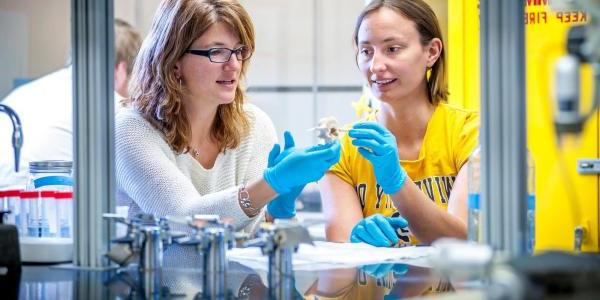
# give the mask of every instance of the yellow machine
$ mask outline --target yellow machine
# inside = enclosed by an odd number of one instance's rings
[[[584,123],[581,132],[561,135],[558,139],[555,124],[555,66],[558,59],[566,53],[567,32],[571,27],[589,22],[590,15],[582,11],[555,11],[550,8],[548,0],[527,0],[523,20],[526,32],[526,50],[527,127],[528,147],[535,161],[536,223],[536,251],[553,250],[572,250],[590,252],[599,252],[600,174],[579,174],[578,169],[579,159],[600,159],[600,119],[598,110]],[[480,99],[479,0],[453,0],[447,2],[449,74],[450,82],[450,102],[469,108],[478,108]],[[583,66],[581,70],[581,111],[590,110],[593,86],[590,66]]]

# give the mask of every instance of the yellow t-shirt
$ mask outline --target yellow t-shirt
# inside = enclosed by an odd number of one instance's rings
[[[431,277],[419,277],[418,274],[398,277],[391,272],[379,278],[375,278],[361,270],[357,274],[356,279],[347,286],[337,291],[332,292],[325,295],[321,292],[315,291],[309,291],[304,296],[304,300],[327,300],[350,299],[384,299],[385,296],[390,295],[394,298],[403,298],[419,296],[424,296],[454,291],[454,288],[448,280]]]
[[[423,192],[442,209],[447,210],[449,197],[456,176],[467,160],[478,143],[479,116],[476,112],[459,108],[445,103],[439,103],[429,121],[417,161],[400,159],[400,163],[408,175]],[[351,144],[351,140],[346,134],[341,141],[342,149],[340,161],[329,170],[335,174],[344,181],[355,187],[365,217],[378,213],[388,216],[400,216],[389,196],[384,194],[382,189],[377,183],[371,163],[360,155],[356,147]],[[419,242],[405,229],[399,236],[404,243],[415,244]],[[374,120],[374,116],[368,119]]]

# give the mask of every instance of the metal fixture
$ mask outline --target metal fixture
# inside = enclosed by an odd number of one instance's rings
[[[128,270],[119,270],[107,280],[104,284],[109,289],[115,292],[115,296],[120,299],[174,299],[185,298],[187,294],[181,293],[173,293],[168,286],[162,285],[163,277],[162,272],[143,272]]]
[[[585,241],[585,236],[586,238],[587,231],[585,227],[580,225],[575,228],[574,233],[574,249],[577,253],[582,251],[582,246]]]
[[[20,119],[14,110],[8,106],[0,103],[0,112],[6,113],[9,117],[13,126],[12,143],[14,158],[15,173],[19,171],[20,155],[21,150],[23,142],[23,135],[21,123]]]
[[[527,187],[526,117],[525,68],[525,32],[522,18],[525,8],[522,1],[500,1],[486,0],[481,2],[481,112],[480,142],[481,146],[481,230],[483,242],[496,249],[503,250],[513,256],[520,256],[526,253],[527,212]]]
[[[577,172],[580,174],[600,174],[600,159],[579,159],[577,163]]]
[[[580,134],[583,129],[584,123],[595,114],[600,104],[600,0],[557,0],[550,3],[554,11],[584,11],[590,15],[590,22],[569,28],[567,39],[567,54],[559,58],[555,65],[555,99],[556,103],[555,122],[556,132],[560,142],[561,134],[570,133]],[[590,64],[592,68],[592,81],[595,85],[592,95],[592,105],[587,113],[580,113],[580,73],[582,64]]]
[[[567,40],[567,47],[568,53],[558,59],[555,65],[555,84],[556,88],[555,97],[556,103],[555,122],[556,132],[559,138],[564,134],[569,133],[579,134],[583,129],[583,125],[590,117],[594,115],[600,104],[600,88],[598,85],[600,82],[600,57],[594,57],[592,53],[586,52],[585,44],[594,39],[591,35],[596,33],[587,33],[592,29],[594,25],[579,25],[569,29]],[[580,104],[581,100],[580,89],[580,71],[583,64],[592,64],[594,81],[596,85],[594,89],[592,106],[589,111],[583,114],[580,113]],[[600,46],[600,39],[596,38],[598,46]]]
[[[171,230],[165,218],[156,218],[150,214],[140,214],[133,218],[129,219],[116,214],[103,214],[103,218],[127,225],[127,232],[125,236],[111,240],[112,242],[118,244],[105,255],[112,261],[123,267],[128,265],[134,261],[139,260],[138,269],[141,271],[154,271],[162,269],[164,248],[171,244],[174,238],[182,237],[186,234],[177,232]]]
[[[226,222],[221,220],[218,215],[196,215],[192,217],[166,217],[171,222],[189,225],[192,229],[192,234],[188,237],[177,239],[176,242],[181,245],[194,246],[203,258],[203,298],[217,299],[226,298],[227,294],[226,283],[227,263],[226,250],[233,248],[236,238],[233,226]]]
[[[295,294],[292,259],[292,253],[297,251],[300,243],[313,244],[312,240],[306,228],[296,222],[288,220],[276,220],[275,223],[262,223],[255,239],[249,241],[244,245],[260,247],[263,254],[268,256],[268,275],[269,291],[271,299],[295,299]]]
[[[74,208],[73,263],[74,267],[99,269],[108,268],[111,262],[103,256],[110,249],[111,227],[107,226],[102,217],[103,212],[115,212],[116,181],[114,139],[114,54],[114,0],[99,1],[93,0],[71,0],[71,36],[73,71],[73,155],[74,167],[73,171],[74,185]],[[79,294],[76,298],[87,299],[97,298],[102,288],[101,284],[94,284],[87,290],[87,294]]]

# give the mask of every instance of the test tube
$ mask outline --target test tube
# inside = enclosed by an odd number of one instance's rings
[[[24,218],[21,221],[21,228],[20,234],[23,236],[38,237],[39,227],[38,220],[40,215],[38,206],[40,195],[40,191],[22,191],[20,194],[21,210]]]
[[[71,238],[72,220],[73,219],[72,212],[73,203],[72,198],[72,192],[68,191],[64,192],[60,191],[56,192],[54,196],[56,200],[56,218],[58,222],[58,237],[65,238]]]
[[[58,228],[56,216],[55,191],[51,190],[41,190],[41,197],[40,202],[41,212],[40,221],[39,221],[41,229],[41,237],[56,237],[58,233]]]
[[[7,224],[13,224],[18,227],[19,216],[20,212],[19,207],[20,207],[19,202],[19,198],[21,190],[6,190],[2,192],[3,196],[4,208],[11,211],[11,213],[7,215],[5,220]]]
[[[1,191],[0,189],[0,210],[3,211],[9,211],[8,204],[8,200],[6,196],[5,195],[5,191]],[[0,221],[3,221],[0,223],[7,223],[8,218],[6,217],[8,216],[3,216],[4,219]]]
[[[18,208],[19,206],[19,212],[17,222],[16,224],[19,232],[19,236],[23,236],[21,237],[27,236],[27,226],[29,210],[29,205],[26,198],[25,199],[22,195],[25,191],[21,190],[18,197],[19,199]]]

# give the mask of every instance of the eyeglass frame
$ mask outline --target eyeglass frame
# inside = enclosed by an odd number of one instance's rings
[[[248,59],[252,56],[253,52],[251,48],[244,45],[234,49],[223,47],[215,47],[207,49],[186,49],[185,53],[207,57],[212,63],[226,63],[230,61],[234,53],[236,53],[236,57],[239,61],[243,61]],[[214,61],[211,57],[211,53],[216,50],[226,50],[230,51],[228,59],[225,61]],[[241,58],[241,49],[248,48],[250,52],[249,56],[245,58]]]

